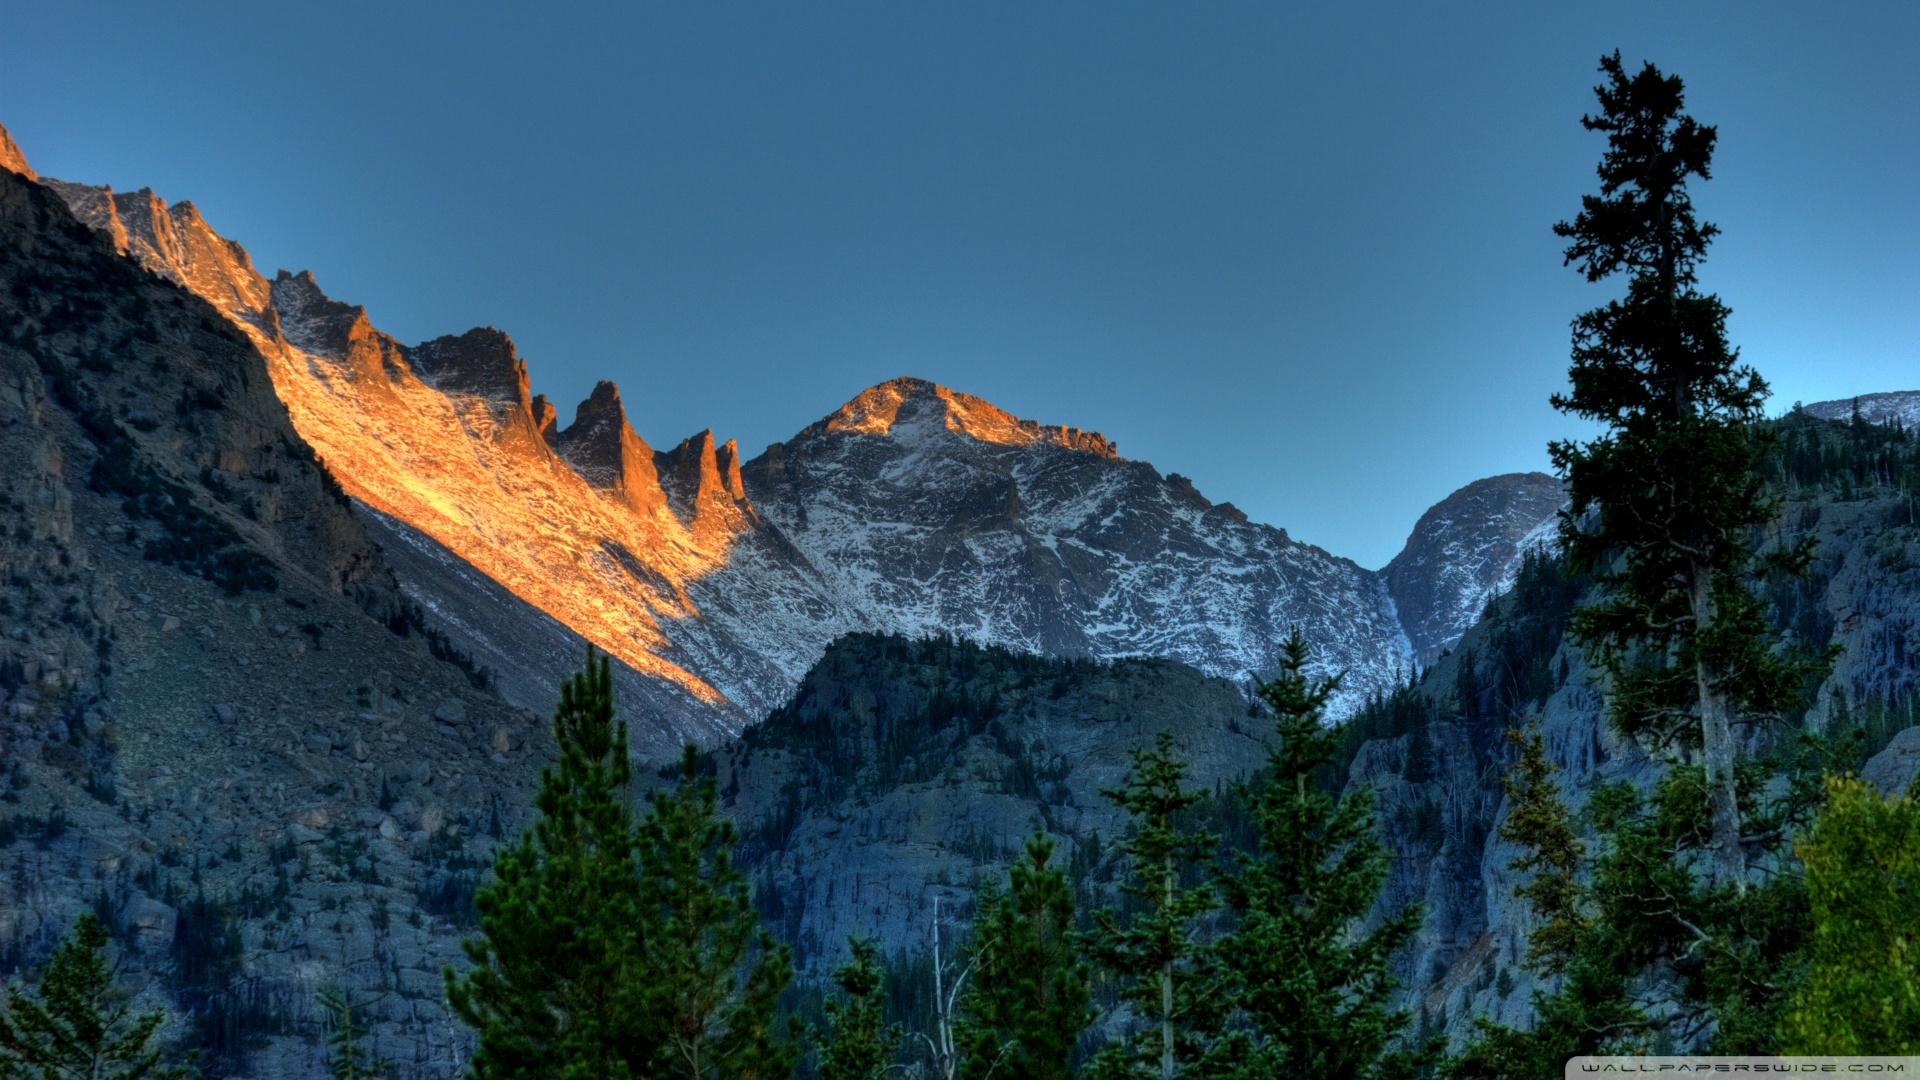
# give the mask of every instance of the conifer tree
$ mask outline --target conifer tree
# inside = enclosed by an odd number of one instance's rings
[[[1782,1052],[1808,1054],[1920,1054],[1920,799],[1912,793],[1886,798],[1856,778],[1829,779],[1827,804],[1796,851],[1805,865],[1814,918],[1810,964],[1782,1023]]]
[[[1513,1028],[1477,1017],[1474,1036],[1460,1055],[1445,1062],[1444,1075],[1462,1080],[1525,1080],[1554,1074],[1572,1055],[1634,1050],[1651,1024],[1628,998],[1628,977],[1642,966],[1631,922],[1610,908],[1595,914],[1588,904],[1626,897],[1638,900],[1637,890],[1620,886],[1633,870],[1673,871],[1671,859],[1657,851],[1654,859],[1642,859],[1650,847],[1638,832],[1612,838],[1625,843],[1605,853],[1593,869],[1594,889],[1582,884],[1586,846],[1579,840],[1573,816],[1561,799],[1555,769],[1546,756],[1538,724],[1508,734],[1521,753],[1502,780],[1510,807],[1498,833],[1523,850],[1507,867],[1533,876],[1514,890],[1541,920],[1528,937],[1527,965],[1558,983],[1533,995],[1534,1022],[1530,1028]],[[1619,802],[1619,792],[1603,792],[1599,800],[1603,811]]]
[[[1541,922],[1529,935],[1527,964],[1547,974],[1561,974],[1576,951],[1588,918],[1581,908],[1578,876],[1586,847],[1578,838],[1573,817],[1560,797],[1555,767],[1547,759],[1537,720],[1524,731],[1509,731],[1508,739],[1521,753],[1502,780],[1509,805],[1507,817],[1498,830],[1500,837],[1521,847],[1522,853],[1508,864],[1508,870],[1532,874],[1529,880],[1514,890],[1516,896],[1529,902]]]
[[[553,722],[560,762],[543,771],[536,803],[541,816],[532,830],[495,860],[494,880],[476,894],[482,937],[462,943],[474,966],[464,977],[445,971],[449,1005],[479,1035],[471,1069],[482,1080],[610,1080],[651,1075],[657,1031],[642,1012],[635,991],[650,975],[634,854],[634,827],[626,796],[630,777],[625,723],[615,723],[609,661],[589,651],[587,669],[564,682]]]
[[[329,987],[317,996],[331,1026],[328,1037],[331,1054],[328,1064],[329,1080],[371,1080],[390,1071],[392,1062],[371,1056],[361,1044],[362,1030],[356,1026],[354,1010],[364,1007],[371,1002],[352,1003],[344,992]]]
[[[637,987],[643,1011],[658,1039],[648,1076],[706,1080],[771,1080],[788,1076],[799,1053],[796,1043],[773,1030],[778,998],[791,980],[791,953],[761,927],[745,875],[731,863],[734,826],[719,815],[715,779],[701,772],[697,750],[689,744],[684,751],[676,790],[656,793],[638,832],[638,856],[641,868],[641,912],[648,955],[643,981]]]
[[[1214,1050],[1222,999],[1218,981],[1206,963],[1199,925],[1218,905],[1212,885],[1184,886],[1181,881],[1191,868],[1210,858],[1220,841],[1210,832],[1182,832],[1175,818],[1205,797],[1203,792],[1184,787],[1188,768],[1175,749],[1171,731],[1161,731],[1152,747],[1136,747],[1131,753],[1132,767],[1122,787],[1101,793],[1133,816],[1135,833],[1120,846],[1129,863],[1129,877],[1121,892],[1136,898],[1141,908],[1123,928],[1111,908],[1097,912],[1086,940],[1089,954],[1122,984],[1122,995],[1142,1021],[1138,1029],[1104,1048],[1095,1066],[1101,1078],[1150,1077],[1169,1080]]]
[[[1777,511],[1755,468],[1762,446],[1752,431],[1769,388],[1726,340],[1727,306],[1697,289],[1697,269],[1717,228],[1696,218],[1688,189],[1690,178],[1708,179],[1717,132],[1685,114],[1683,82],[1648,65],[1629,75],[1618,52],[1601,60],[1600,111],[1582,119],[1586,128],[1607,135],[1598,194],[1585,196],[1578,217],[1554,228],[1568,242],[1564,257],[1591,281],[1627,274],[1626,295],[1575,319],[1570,392],[1552,399],[1556,408],[1603,424],[1604,433],[1589,442],[1555,442],[1550,454],[1570,488],[1571,505],[1562,520],[1562,541],[1576,569],[1593,570],[1606,598],[1577,612],[1571,630],[1611,678],[1611,713],[1620,730],[1660,748],[1678,746],[1699,752],[1708,788],[1707,880],[1744,890],[1745,866],[1736,775],[1736,724],[1776,712],[1791,702],[1817,661],[1787,658],[1776,647],[1750,583],[1762,568],[1803,569],[1812,551],[1805,545],[1760,559],[1748,537]]]
[[[821,1041],[816,1073],[819,1080],[879,1080],[893,1064],[903,1035],[900,1025],[884,1023],[885,997],[877,943],[871,938],[859,937],[849,940],[850,959],[832,973],[840,995],[824,1004],[829,1027]]]
[[[18,984],[8,987],[6,1007],[0,1010],[0,1080],[191,1080],[200,1074],[188,1066],[162,1064],[164,1050],[150,1045],[167,1017],[161,1010],[131,1015],[127,993],[117,986],[103,953],[110,936],[93,913],[82,915],[71,932],[55,949],[37,987],[30,990]]]
[[[1089,972],[1077,955],[1073,930],[1074,904],[1065,873],[1049,866],[1053,842],[1038,832],[1027,841],[1024,861],[1013,864],[1005,890],[990,884],[981,897],[974,930],[974,961],[961,1009],[959,1075],[970,1080],[1068,1080],[1073,1050],[1092,1020]]]
[[[1240,1029],[1234,1074],[1242,1077],[1311,1076],[1386,1080],[1412,1074],[1429,1048],[1391,1049],[1407,1028],[1408,1014],[1391,1006],[1390,995],[1397,984],[1389,963],[1417,930],[1425,914],[1417,904],[1385,917],[1369,932],[1360,931],[1386,879],[1390,856],[1377,835],[1372,792],[1361,788],[1336,797],[1323,789],[1321,775],[1339,756],[1339,732],[1325,723],[1324,709],[1340,678],[1310,679],[1308,645],[1296,630],[1282,646],[1278,673],[1258,690],[1274,717],[1277,744],[1269,750],[1265,786],[1252,795],[1258,853],[1240,857],[1236,872],[1221,881],[1222,891],[1238,923],[1216,946],[1221,965],[1232,977]]]

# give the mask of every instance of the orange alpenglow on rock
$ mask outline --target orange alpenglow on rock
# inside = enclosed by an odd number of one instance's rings
[[[299,431],[352,497],[428,535],[496,581],[643,674],[668,680],[702,703],[725,704],[725,694],[661,653],[673,651],[661,622],[698,617],[686,593],[687,583],[725,564],[733,533],[752,519],[737,481],[724,500],[711,499],[676,515],[654,471],[654,452],[629,427],[611,382],[601,384],[566,431],[555,431],[552,405],[531,397],[525,364],[507,335],[489,326],[408,347],[373,327],[362,307],[334,302],[307,271],[264,279],[240,246],[216,235],[189,202],[168,205],[149,190],[120,195],[107,188],[46,180],[85,224],[110,236],[120,251],[209,300],[244,330],[267,357],[276,389]],[[0,142],[0,166],[24,168],[10,139]]]

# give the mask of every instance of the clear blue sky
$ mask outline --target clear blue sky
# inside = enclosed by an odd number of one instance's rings
[[[1722,132],[1716,176],[1696,201],[1725,230],[1704,277],[1733,307],[1736,343],[1775,383],[1778,405],[1920,384],[1920,4],[1386,4],[745,4],[111,3],[0,0],[0,117],[43,173],[194,200],[217,229],[248,246],[263,270],[312,268],[324,287],[409,342],[486,323],[508,330],[565,419],[598,377],[619,380],[639,432],[660,447],[707,426],[756,454],[880,379],[912,373],[985,397],[1024,417],[1102,430],[1127,454],[1193,477],[1203,493],[1371,567],[1390,558],[1423,508],[1476,476],[1545,467],[1545,440],[1579,430],[1545,405],[1564,375],[1568,319],[1606,294],[1562,268],[1550,227],[1590,188],[1600,142],[1580,130],[1599,54],[1617,47],[1684,76],[1695,114]]]

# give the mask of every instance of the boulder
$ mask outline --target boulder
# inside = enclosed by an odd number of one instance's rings
[[[1884,794],[1891,795],[1909,790],[1920,775],[1920,726],[1913,726],[1899,732],[1884,750],[1872,757],[1861,770],[1862,779],[1872,784]]]
[[[175,941],[178,918],[177,911],[172,907],[143,893],[135,893],[122,908],[123,923],[126,930],[134,939],[142,951],[157,951],[170,949]]]

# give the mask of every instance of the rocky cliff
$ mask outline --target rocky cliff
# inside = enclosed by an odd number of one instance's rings
[[[763,910],[782,939],[794,945],[803,977],[816,980],[842,958],[848,935],[874,935],[891,957],[904,962],[926,951],[935,901],[963,927],[979,883],[1003,869],[1035,830],[1051,834],[1086,901],[1107,901],[1117,868],[1109,840],[1128,829],[1128,818],[1099,793],[1123,781],[1129,750],[1170,729],[1193,764],[1193,783],[1209,788],[1247,775],[1260,765],[1269,721],[1229,682],[1170,661],[1139,659],[1103,663],[1058,660],[955,640],[856,635],[837,641],[802,682],[792,701],[715,755],[728,811],[745,829],[740,862],[752,873]]]
[[[455,962],[476,860],[521,817],[544,728],[482,687],[400,591],[348,498],[296,430],[269,377],[270,360],[203,298],[124,259],[111,232],[86,229],[50,189],[0,171],[0,638],[0,970],[10,976],[38,964],[80,911],[94,909],[117,931],[117,967],[141,1006],[171,1005],[211,1075],[296,1076],[321,1073],[320,1023],[312,995],[330,983],[371,999],[371,1032],[405,1076],[446,1076],[463,1050],[442,1006],[439,968]]]
[[[1569,800],[1577,809],[1597,784],[1618,778],[1648,785],[1661,766],[1611,730],[1593,671],[1564,636],[1566,617],[1587,589],[1550,558],[1525,562],[1514,586],[1422,679],[1357,714],[1350,783],[1374,787],[1396,857],[1385,904],[1424,900],[1430,913],[1407,966],[1425,1018],[1462,1036],[1479,1012],[1510,1023],[1526,1022],[1534,976],[1518,966],[1534,919],[1513,897],[1515,849],[1496,835],[1507,810],[1498,780],[1508,761],[1504,732],[1537,716]],[[1817,538],[1818,556],[1807,577],[1767,585],[1770,618],[1791,643],[1839,646],[1838,661],[1804,713],[1750,728],[1745,753],[1759,755],[1789,746],[1800,727],[1834,735],[1858,727],[1866,759],[1854,764],[1888,791],[1906,787],[1920,763],[1920,636],[1920,520],[1913,509],[1920,490],[1920,446],[1911,435],[1865,431],[1799,414],[1778,422],[1783,447],[1767,468],[1775,490],[1787,499],[1776,539]]]

